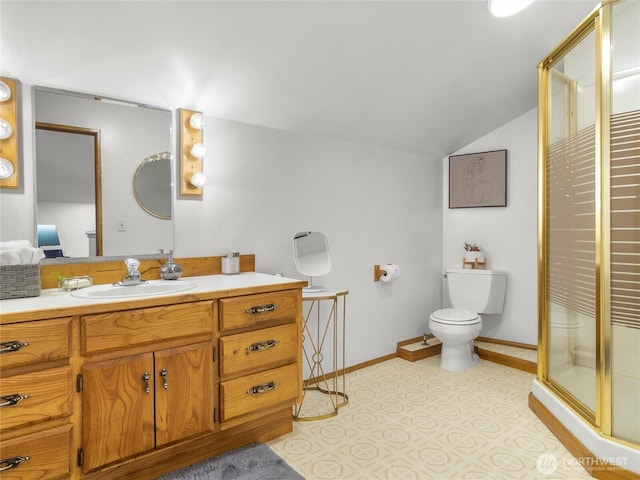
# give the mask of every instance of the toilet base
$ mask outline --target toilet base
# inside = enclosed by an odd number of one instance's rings
[[[449,344],[449,345],[443,343],[441,353],[440,368],[447,371],[458,372],[467,370],[473,367],[478,361],[479,357],[474,351],[474,346],[472,341],[453,345]]]

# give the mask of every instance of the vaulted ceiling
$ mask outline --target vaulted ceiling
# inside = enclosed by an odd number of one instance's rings
[[[424,154],[428,158],[441,158],[537,106],[537,63],[564,38],[598,5],[595,0],[538,0],[527,9],[511,18],[494,18],[488,13],[485,0],[375,1],[100,1],[30,1],[0,0],[0,70],[3,75],[17,78],[27,85],[41,85],[127,99],[168,108],[193,108],[211,116],[306,134],[328,137]]]

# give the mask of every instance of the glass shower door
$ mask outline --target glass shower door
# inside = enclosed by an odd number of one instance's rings
[[[598,189],[596,182],[596,136],[595,32],[586,35],[548,69],[547,123],[545,160],[546,164],[546,209],[545,213],[546,247],[546,262],[545,295],[547,346],[547,379],[556,388],[573,399],[573,403],[592,419],[595,415],[596,403],[596,329],[597,325],[596,278],[596,214]]]
[[[640,19],[640,1],[613,4],[611,18],[612,58],[610,136],[610,188],[611,192],[610,209],[610,234],[611,238],[610,257],[611,338],[612,369],[611,382],[612,436],[637,444],[640,443],[640,316],[640,31],[637,26]]]

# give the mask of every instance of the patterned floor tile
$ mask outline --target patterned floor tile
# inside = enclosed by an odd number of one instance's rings
[[[456,373],[441,371],[437,355],[413,363],[397,358],[347,374],[346,385],[350,403],[339,410],[337,416],[315,421],[295,422],[293,432],[269,442],[270,447],[308,480],[462,480],[561,479],[574,480],[591,478],[572,458],[570,454],[529,409],[527,399],[534,375],[482,360],[471,370]],[[314,412],[327,411],[327,400],[317,396],[304,398],[312,405],[302,405]]]

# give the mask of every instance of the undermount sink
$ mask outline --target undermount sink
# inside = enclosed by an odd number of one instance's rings
[[[95,299],[105,299],[128,298],[155,296],[170,294],[188,290],[193,288],[197,285],[191,282],[174,280],[170,281],[158,280],[136,285],[123,286],[117,285],[98,285],[82,289],[72,291],[71,295],[75,297]]]

